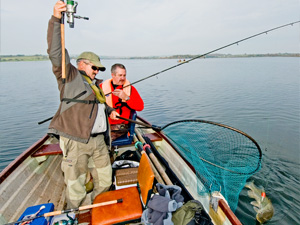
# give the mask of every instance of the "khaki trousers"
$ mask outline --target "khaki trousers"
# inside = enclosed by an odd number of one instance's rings
[[[93,178],[94,188],[92,194],[92,202],[98,194],[108,190],[112,183],[112,171],[109,154],[103,135],[99,135],[95,137],[91,137],[88,143],[86,144],[79,142],[60,136],[60,147],[63,152],[63,158],[61,168],[64,174],[64,179],[66,186],[66,191],[67,209],[79,207],[86,196],[86,192],[85,185],[87,174],[90,170]]]

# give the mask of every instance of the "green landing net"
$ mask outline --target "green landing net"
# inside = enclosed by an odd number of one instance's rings
[[[247,179],[261,168],[261,161],[262,155],[260,147],[252,137],[243,132],[231,127],[217,123],[201,120],[183,120],[171,123],[162,128],[164,133],[177,147],[178,152],[193,166],[196,172],[197,180],[197,191],[199,195],[202,195],[216,191],[220,191],[227,201],[232,211],[236,211],[239,195],[245,184]]]

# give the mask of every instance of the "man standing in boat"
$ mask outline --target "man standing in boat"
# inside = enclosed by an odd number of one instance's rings
[[[132,110],[137,111],[142,111],[144,108],[144,103],[138,92],[135,87],[131,85],[129,81],[126,78],[126,67],[122,64],[114,64],[111,68],[111,74],[112,78],[104,81],[100,86],[105,94],[107,104],[115,109],[122,116],[120,117],[129,118]],[[118,137],[124,134],[123,129],[127,134],[128,125],[128,121],[120,119],[120,120],[109,119],[111,126],[112,134],[112,140],[114,140]]]
[[[108,123],[108,114],[111,119],[115,119],[118,114],[113,108],[107,106],[103,91],[94,84],[95,77],[99,71],[105,71],[105,67],[101,64],[100,59],[94,52],[85,52],[80,55],[77,60],[77,68],[70,63],[70,59],[67,50],[65,50],[65,67],[66,73],[64,82],[63,72],[61,33],[61,25],[60,20],[63,12],[66,11],[66,3],[59,1],[54,5],[53,15],[49,21],[47,37],[48,45],[47,51],[53,67],[53,72],[56,77],[60,94],[61,103],[57,112],[53,118],[49,126],[49,133],[55,134],[60,136],[59,144],[63,152],[63,158],[61,167],[64,174],[64,178],[66,185],[66,199],[68,208],[75,208],[79,206],[85,198],[87,193],[85,188],[86,176],[90,169],[93,177],[94,189],[92,195],[92,200],[100,193],[108,190],[111,185],[112,171],[109,154],[110,142],[110,127]]]

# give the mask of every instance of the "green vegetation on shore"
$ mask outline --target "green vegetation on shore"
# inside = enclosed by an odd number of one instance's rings
[[[255,57],[300,57],[300,53],[276,53],[274,54],[242,54],[238,55],[226,54],[214,54],[206,55],[205,58],[234,58]],[[20,55],[0,55],[0,62],[19,61],[45,61],[50,59],[47,55],[24,55],[18,54]],[[100,58],[104,59],[190,59],[198,56],[200,55],[192,55],[186,54],[184,55],[160,56],[156,56],[134,57],[128,57],[108,56],[104,56]],[[74,59],[77,57],[75,56],[70,57]]]
[[[0,62],[17,61],[42,61],[49,60],[49,57],[45,55],[24,55],[18,54],[20,55],[0,55]]]

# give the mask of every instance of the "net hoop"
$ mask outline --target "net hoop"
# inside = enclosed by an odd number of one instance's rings
[[[257,148],[259,154],[259,158],[261,161],[262,157],[262,152],[260,147],[258,144],[251,136],[244,132],[238,129],[234,128],[230,126],[215,122],[211,121],[204,120],[198,119],[189,119],[187,120],[180,120],[172,122],[162,127],[161,130],[163,130],[168,127],[175,124],[179,123],[190,122],[196,122],[210,124],[225,128],[236,132],[246,137],[252,141]],[[246,173],[242,173],[230,170],[227,169],[214,163],[208,161],[198,156],[202,161],[210,164],[216,167],[218,167],[229,171],[230,172],[239,174],[244,175],[251,175],[258,171],[259,170],[261,165],[259,163],[256,168],[256,169],[250,172]],[[167,138],[168,136],[174,143],[174,140],[166,134]]]

